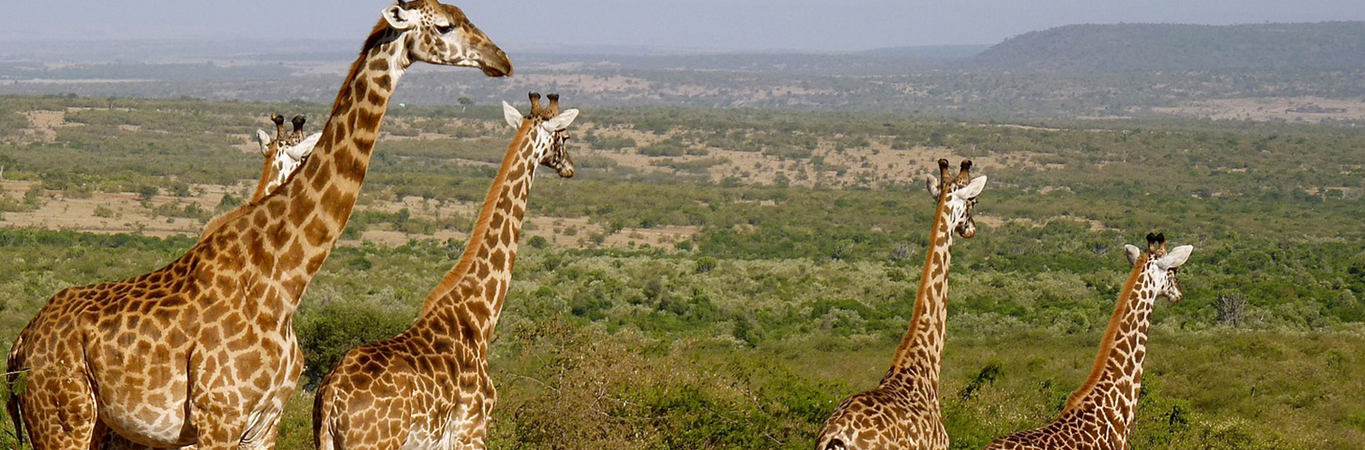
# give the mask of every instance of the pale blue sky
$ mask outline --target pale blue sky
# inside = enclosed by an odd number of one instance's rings
[[[728,51],[765,50],[847,51],[900,46],[964,44],[993,44],[1021,33],[1075,23],[1150,22],[1212,24],[1365,20],[1364,0],[735,0],[467,0],[457,2],[478,26],[505,48],[552,45],[635,46]],[[216,0],[67,0],[51,2],[17,0],[0,17],[0,45],[12,45],[19,40],[80,40],[243,37],[360,39],[389,2],[378,0]]]

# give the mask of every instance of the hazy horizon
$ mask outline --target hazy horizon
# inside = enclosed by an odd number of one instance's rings
[[[1172,23],[1214,25],[1365,20],[1365,4],[1350,0],[1307,0],[1298,2],[1214,0],[1195,4],[1181,0],[1122,1],[1103,4],[1080,0],[1044,0],[1025,5],[1007,0],[969,0],[944,4],[919,0],[850,0],[841,2],[794,0],[782,3],[748,0],[702,0],[687,3],[613,0],[583,0],[575,2],[528,0],[515,4],[480,0],[456,2],[476,24],[502,46],[512,48],[559,47],[655,48],[729,52],[770,51],[840,52],[911,46],[991,45],[1024,33],[1075,24],[1136,23]],[[245,0],[231,3],[157,2],[146,0],[111,2],[76,0],[62,3],[19,2],[17,10],[0,17],[0,43],[44,41],[265,39],[281,41],[284,46],[291,39],[359,39],[378,19],[378,12],[392,2],[371,0],[272,2]]]

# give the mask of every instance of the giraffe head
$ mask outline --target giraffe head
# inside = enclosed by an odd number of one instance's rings
[[[926,181],[927,190],[934,198],[940,202],[948,213],[950,220],[948,224],[951,229],[964,238],[972,238],[975,234],[975,225],[972,216],[972,210],[977,202],[976,198],[982,191],[987,181],[987,176],[982,176],[972,180],[970,175],[971,161],[965,160],[961,162],[959,171],[956,176],[952,175],[948,159],[939,159],[938,164],[940,171],[940,176],[937,181],[931,176]]]
[[[302,115],[297,115],[291,121],[294,127],[293,132],[286,134],[284,130],[284,117],[278,114],[272,114],[271,119],[277,127],[276,137],[272,138],[263,130],[257,129],[257,140],[266,159],[261,184],[253,198],[260,198],[272,192],[286,181],[302,164],[311,153],[321,134],[319,133],[304,137],[302,128],[307,119]]]
[[[569,178],[575,175],[572,160],[567,150],[567,142],[571,137],[567,129],[580,112],[575,108],[560,112],[558,102],[559,98],[558,94],[549,94],[550,104],[542,109],[540,102],[540,93],[529,93],[532,113],[523,116],[517,109],[503,101],[505,119],[510,126],[518,130],[526,128],[526,139],[533,147],[532,159],[556,171],[559,176]]]
[[[391,28],[400,34],[398,39],[405,39],[408,59],[434,64],[468,67],[477,67],[490,77],[510,76],[514,70],[506,54],[472,23],[458,7],[440,3],[435,0],[400,0],[395,4],[385,9],[379,26]]]
[[[1175,303],[1183,299],[1183,295],[1176,278],[1179,267],[1185,263],[1193,250],[1193,246],[1187,245],[1176,247],[1168,251],[1163,233],[1154,234],[1148,233],[1147,238],[1148,244],[1146,260],[1142,258],[1142,252],[1138,247],[1131,245],[1125,245],[1126,255],[1132,264],[1144,263],[1143,274],[1146,281],[1144,288],[1154,289],[1158,296],[1166,296],[1170,302]]]

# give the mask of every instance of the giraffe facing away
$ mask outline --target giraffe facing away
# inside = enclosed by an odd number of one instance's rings
[[[379,127],[398,79],[414,61],[479,68],[486,76],[508,76],[513,69],[506,55],[457,8],[430,0],[413,0],[386,7],[345,79],[310,160],[281,186],[203,238],[183,256],[161,269],[125,280],[64,289],[52,297],[15,341],[8,361],[9,381],[24,377],[28,388],[6,403],[17,430],[30,439],[35,449],[89,449],[111,432],[138,445],[157,447],[194,446],[199,450],[272,448],[281,413],[304,367],[291,319],[307,286],[330,253],[350,215],[368,167]]]
[[[538,165],[550,166],[560,177],[573,177],[572,162],[565,148],[566,128],[579,113],[575,108],[559,113],[558,96],[551,94],[549,108],[539,108],[539,95],[532,93],[532,113],[525,117],[504,101],[505,119],[516,131],[488,193],[462,257],[424,301],[423,311],[412,326],[398,336],[351,350],[322,381],[315,396],[314,417],[315,447],[322,450],[363,449],[484,449],[487,423],[497,399],[487,365],[488,347],[509,289],[530,188]]]
[[[209,220],[201,234],[201,239],[216,230],[224,224],[250,209],[250,204],[259,202],[268,194],[273,192],[293,175],[311,153],[321,133],[315,133],[306,137],[303,135],[302,128],[307,119],[299,114],[292,119],[294,130],[288,134],[284,133],[283,116],[275,114],[271,118],[277,129],[276,137],[272,138],[263,130],[257,130],[257,137],[264,159],[262,174],[247,204]]]
[[[987,181],[985,176],[974,179],[970,178],[971,161],[963,161],[956,177],[952,176],[947,159],[939,159],[940,178],[936,181],[931,176],[926,187],[938,203],[933,221],[927,255],[909,329],[897,349],[891,368],[876,388],[855,395],[842,402],[827,421],[817,437],[816,450],[836,450],[947,449],[949,440],[942,422],[938,394],[941,355],[944,343],[948,277],[954,232],[966,239],[975,237],[975,228],[972,210]]]
[[[1044,427],[1016,433],[996,439],[985,448],[996,450],[1050,449],[1055,450],[1126,450],[1140,391],[1150,315],[1156,299],[1163,295],[1174,304],[1183,298],[1175,275],[1194,249],[1191,245],[1180,246],[1167,251],[1164,234],[1149,234],[1146,253],[1131,245],[1125,245],[1126,254],[1133,268],[1119,295],[1116,306],[1101,343],[1091,374],[1079,389],[1072,394],[1059,417]]]

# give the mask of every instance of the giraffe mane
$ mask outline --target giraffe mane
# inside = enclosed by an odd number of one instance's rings
[[[432,290],[424,302],[423,311],[427,311],[434,305],[436,300],[457,291],[458,283],[465,277],[473,263],[481,246],[477,240],[482,238],[487,232],[494,212],[497,208],[495,200],[500,194],[499,188],[509,176],[510,164],[503,164],[492,183],[495,188],[489,190],[474,226],[470,234],[470,240],[456,265],[447,274],[436,288]],[[519,150],[524,145],[533,126],[534,120],[526,120],[520,125],[502,161],[513,161],[513,153]]]
[[[381,18],[372,29],[359,52],[359,57],[353,63],[348,71],[346,80],[356,80],[363,69],[366,60],[365,56],[373,49],[388,42],[395,37],[387,21]],[[328,120],[349,108],[351,103],[347,100],[351,95],[354,88],[352,83],[344,83],[333,102],[333,107],[329,115]],[[329,135],[322,143],[330,145],[333,140]],[[324,130],[329,128],[324,124]]]
[[[931,278],[933,268],[927,262],[922,270],[920,286],[917,291],[915,303],[912,312],[912,320],[907,331],[898,347],[892,364],[893,368],[901,366],[903,361],[908,357],[914,338],[918,335],[919,321],[923,320],[927,306],[927,298],[929,294],[930,284],[923,281]],[[934,249],[941,244],[938,230],[946,205],[946,195],[941,195],[938,202],[932,221],[933,226],[926,252],[926,258],[932,258]],[[949,230],[942,238],[947,239],[953,230]]]
[[[1089,375],[1083,384],[1069,396],[1067,403],[1061,414],[1065,414],[1080,406],[1081,401],[1097,386],[1100,377],[1106,366],[1108,354],[1112,351],[1123,317],[1127,314],[1120,314],[1130,307],[1132,296],[1136,295],[1134,289],[1138,280],[1145,269],[1146,264],[1151,257],[1150,253],[1143,253],[1133,265],[1133,268],[1118,297],[1115,312],[1111,317],[1107,325],[1105,333],[1100,345],[1096,360]]]

